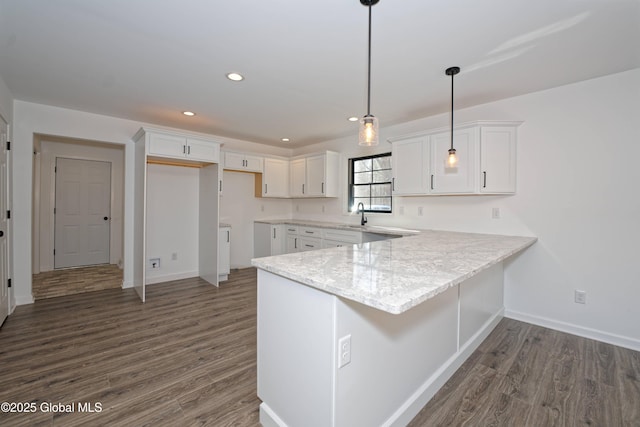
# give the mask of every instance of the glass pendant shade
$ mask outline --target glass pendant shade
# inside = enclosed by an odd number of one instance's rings
[[[359,146],[374,146],[378,145],[379,141],[378,123],[378,119],[371,115],[367,115],[360,119],[359,136]]]
[[[448,152],[447,167],[452,168],[453,168],[457,167],[458,163],[458,158],[456,154],[456,150],[452,148],[448,150]]]

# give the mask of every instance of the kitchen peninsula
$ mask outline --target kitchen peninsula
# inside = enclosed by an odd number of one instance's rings
[[[251,263],[258,268],[258,395],[262,401],[260,413],[262,425],[316,426],[406,425],[499,322],[503,314],[503,261],[532,245],[537,238],[428,230],[412,236],[327,249],[254,259]]]

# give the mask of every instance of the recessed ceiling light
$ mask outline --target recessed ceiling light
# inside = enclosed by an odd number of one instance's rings
[[[194,112],[188,111],[183,111],[182,114],[186,116],[195,116],[196,114]]]
[[[352,122],[356,122],[360,119],[358,117],[352,116],[353,117],[349,117],[348,120],[348,121]]]
[[[231,73],[227,73],[226,76],[229,80],[236,81],[242,81],[244,78],[241,74],[233,72]]]
[[[284,142],[290,142],[290,139],[288,138],[281,138],[281,141]]]

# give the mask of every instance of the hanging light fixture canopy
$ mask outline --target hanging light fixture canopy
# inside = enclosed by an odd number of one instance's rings
[[[451,145],[448,151],[448,158],[447,163],[448,167],[453,168],[457,166],[458,160],[455,149],[453,145],[454,135],[454,76],[460,72],[460,67],[451,67],[445,70],[446,75],[451,76]]]
[[[364,146],[373,146],[378,145],[378,119],[370,113],[371,74],[371,15],[372,17],[371,9],[373,5],[377,4],[379,0],[360,0],[361,4],[369,8],[369,19],[368,42],[368,65],[367,88],[367,113],[364,117],[360,119],[359,136],[359,145]]]

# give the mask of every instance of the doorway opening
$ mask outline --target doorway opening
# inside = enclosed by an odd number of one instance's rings
[[[123,221],[124,213],[124,146],[115,144],[48,135],[34,135],[33,243],[33,261],[32,294],[35,300],[106,289],[121,288],[123,283],[123,257],[124,235]]]

